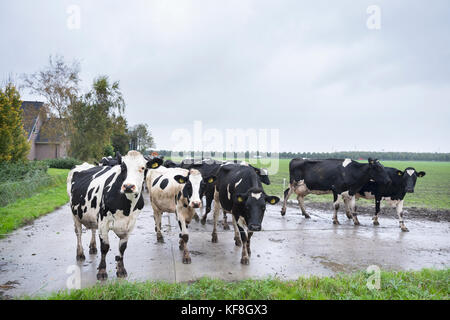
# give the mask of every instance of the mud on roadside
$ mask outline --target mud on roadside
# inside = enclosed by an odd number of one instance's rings
[[[404,211],[403,215],[405,219],[417,219],[428,220],[432,221],[437,222],[443,221],[450,222],[450,210],[444,210],[424,208],[414,207],[404,207]],[[305,201],[306,210],[309,208],[332,212],[333,210],[332,203],[322,202],[315,202]],[[361,205],[357,205],[357,211],[358,215],[368,215],[372,216],[375,211],[375,206]],[[386,216],[388,217],[397,218],[397,214],[394,208],[387,206],[382,205],[380,215],[380,217]],[[298,208],[296,200],[294,203],[288,203],[288,206]],[[344,213],[343,209],[343,205],[340,206],[339,213]]]

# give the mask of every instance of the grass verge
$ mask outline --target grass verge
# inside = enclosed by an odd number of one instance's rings
[[[30,222],[34,219],[39,217],[52,211],[68,202],[68,197],[66,189],[66,178],[69,170],[63,169],[48,169],[49,175],[53,177],[53,182],[51,185],[40,190],[40,192],[28,198],[18,200],[4,207],[0,207],[0,237],[4,236],[8,233]]]
[[[293,281],[283,281],[276,279],[254,280],[246,280],[234,282],[206,278],[190,283],[173,283],[148,281],[139,283],[134,283],[123,280],[109,282],[78,290],[62,291],[43,297],[24,297],[25,299],[74,300],[100,300],[181,299],[185,300],[196,299],[206,299],[210,300],[223,299],[246,299],[250,300],[257,299],[291,300],[306,299],[331,299],[335,300],[360,299],[428,299],[449,300],[450,269],[440,270],[424,269],[420,271],[382,271],[380,279],[381,286],[379,290],[369,290],[366,285],[370,275],[364,272],[360,272],[353,274],[340,274],[334,277],[303,277]]]

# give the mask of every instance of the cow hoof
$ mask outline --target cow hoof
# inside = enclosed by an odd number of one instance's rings
[[[243,258],[241,258],[241,264],[248,265],[249,265],[249,258],[247,257]]]
[[[188,257],[183,257],[182,263],[185,264],[191,264],[191,259],[188,255]]]
[[[409,229],[407,227],[403,226],[402,228],[401,226],[401,230],[404,232],[409,232]]]
[[[223,225],[223,229],[226,230],[230,230],[230,228],[228,224],[228,223],[224,224]]]
[[[206,223],[206,217],[204,218],[202,218],[200,222],[201,222],[202,225],[205,225]]]
[[[82,254],[78,254],[76,257],[76,260],[79,261],[83,261],[85,260],[85,256],[84,253],[80,253]]]
[[[283,217],[286,213],[286,208],[282,208],[281,210],[281,214]]]
[[[235,246],[240,247],[242,246],[242,241],[239,239],[235,239]]]
[[[106,280],[108,277],[106,270],[100,270],[97,274],[97,280]]]
[[[92,254],[97,254],[97,248],[95,247],[93,247],[89,249],[89,254],[94,255]]]
[[[358,225],[359,227],[360,223],[358,220],[354,220],[354,224],[355,226]]]
[[[210,240],[214,243],[217,243],[218,241],[218,239],[217,234],[213,234],[212,236],[212,240]]]
[[[379,224],[379,222],[375,220],[374,222],[373,220],[373,225],[378,226]]]
[[[346,215],[349,220],[352,219],[352,215],[348,214],[346,214]]]
[[[127,271],[123,268],[121,269],[116,272],[116,276],[119,278],[123,278],[127,277]]]
[[[340,224],[338,220],[333,220],[333,224],[335,225],[339,225]]]
[[[157,235],[157,242],[162,243],[164,243],[164,239],[162,235]]]
[[[304,216],[306,219],[310,219],[311,218],[310,215],[306,214],[304,214]]]
[[[198,215],[196,214],[195,213],[194,217],[193,217],[196,222],[200,222],[198,221],[200,220]]]

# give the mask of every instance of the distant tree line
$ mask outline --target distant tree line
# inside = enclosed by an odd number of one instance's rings
[[[450,161],[450,153],[430,153],[408,152],[382,152],[360,151],[343,151],[339,152],[300,152],[296,153],[290,152],[279,152],[279,158],[286,159],[299,158],[322,159],[342,159],[349,158],[354,160],[371,158],[388,161]],[[210,157],[220,159],[224,158],[226,154],[222,152],[207,152],[203,158]],[[195,152],[192,151],[184,153],[200,158],[204,154],[199,151]],[[170,156],[173,152],[169,150],[159,150],[158,153],[163,156]],[[256,153],[244,152],[245,158],[255,157]],[[233,157],[242,157],[242,153],[235,153]],[[267,156],[271,156],[270,152]]]

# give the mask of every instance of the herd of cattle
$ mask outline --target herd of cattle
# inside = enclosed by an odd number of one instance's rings
[[[194,209],[202,207],[202,197],[206,198],[205,211],[200,223],[205,224],[207,216],[211,209],[214,199],[212,242],[217,242],[217,221],[222,208],[224,219],[223,228],[228,230],[227,213],[231,214],[236,246],[242,246],[241,264],[248,264],[251,253],[250,242],[253,232],[260,231],[267,204],[273,205],[279,202],[280,198],[265,194],[262,184],[270,184],[267,169],[257,168],[243,161],[226,162],[208,159],[204,160],[187,159],[178,164],[155,156],[144,156],[136,151],[129,151],[127,155],[105,158],[97,165],[84,163],[71,170],[67,179],[67,186],[77,239],[77,260],[85,260],[81,239],[83,225],[92,231],[89,254],[97,254],[96,229],[99,233],[101,257],[97,275],[97,279],[107,279],[106,256],[110,248],[108,234],[111,229],[119,238],[119,254],[115,257],[117,264],[117,277],[127,276],[123,261],[129,235],[133,229],[138,215],[144,205],[143,192],[145,187],[149,190],[150,201],[154,214],[156,238],[158,242],[164,242],[161,230],[161,217],[164,212],[175,213],[180,229],[179,249],[183,251],[182,263],[191,263],[191,258],[187,245],[189,239],[188,226],[193,219],[200,220]],[[338,224],[337,214],[340,200],[344,201],[347,217],[358,225],[355,201],[359,197],[375,199],[376,207],[373,223],[377,226],[381,200],[385,200],[396,206],[400,227],[404,231],[408,231],[402,218],[403,202],[406,193],[413,192],[417,177],[423,177],[426,172],[418,172],[413,168],[408,168],[403,171],[393,168],[386,168],[377,160],[369,159],[367,164],[347,159],[340,160],[332,159],[324,160],[292,159],[289,166],[290,180],[289,188],[285,190],[281,214],[285,215],[287,201],[292,193],[296,193],[301,211],[306,218],[310,217],[305,210],[304,197],[310,193],[319,194],[332,193],[334,197],[334,210],[333,223]]]

